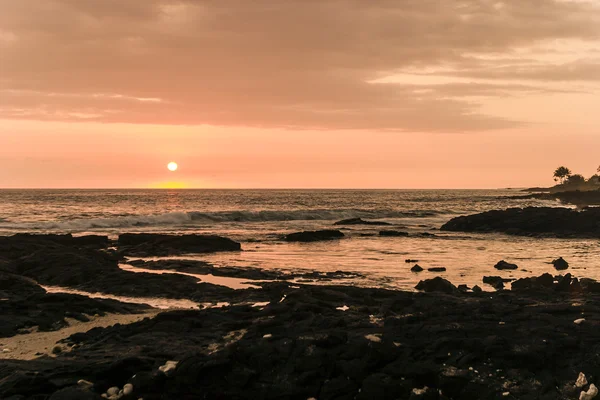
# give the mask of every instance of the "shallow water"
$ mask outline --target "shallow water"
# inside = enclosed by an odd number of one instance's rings
[[[123,270],[136,273],[149,273],[161,275],[162,274],[174,274],[188,276],[197,278],[199,282],[208,283],[228,287],[232,289],[247,289],[252,288],[259,289],[262,287],[251,284],[251,280],[227,277],[216,276],[209,274],[197,274],[182,272],[171,270],[149,269],[140,268],[125,264],[119,264],[119,267]]]
[[[85,296],[92,298],[109,299],[116,300],[122,302],[137,304],[145,304],[158,309],[198,309],[199,305],[198,303],[192,301],[181,299],[172,299],[149,297],[137,297],[119,296],[98,292],[90,292],[78,290],[57,286],[41,286],[49,293],[60,293],[73,294]]]
[[[286,271],[349,271],[364,274],[365,278],[352,281],[334,281],[369,286],[412,288],[421,279],[440,275],[456,284],[481,285],[482,275],[495,275],[517,278],[555,271],[549,262],[561,256],[571,263],[570,272],[576,276],[600,279],[600,241],[587,239],[536,239],[495,234],[488,235],[440,232],[439,227],[453,217],[494,209],[530,206],[560,206],[558,202],[534,200],[512,200],[503,197],[520,194],[512,190],[171,190],[0,190],[0,234],[6,235],[21,232],[52,232],[82,234],[107,234],[112,237],[125,232],[204,233],[221,235],[240,241],[244,251],[200,256],[187,255],[180,258],[196,258],[222,266],[248,266]],[[294,244],[281,241],[282,236],[288,232],[332,228],[334,221],[353,217],[382,220],[396,225],[391,227],[356,226],[340,227],[348,237],[342,240],[322,243]],[[404,259],[418,259],[422,268],[445,266],[448,270],[444,273],[412,273]],[[376,236],[380,229],[395,229],[410,232],[412,237],[384,238]],[[227,286],[248,284],[249,280],[229,281],[220,277],[204,276],[203,281]],[[516,271],[497,271],[492,267],[501,259],[518,264],[520,269]],[[433,233],[435,237],[418,237],[422,232]]]

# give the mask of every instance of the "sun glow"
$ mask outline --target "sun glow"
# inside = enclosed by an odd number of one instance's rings
[[[172,172],[176,171],[178,168],[178,164],[174,162],[170,162],[167,166],[168,169]]]

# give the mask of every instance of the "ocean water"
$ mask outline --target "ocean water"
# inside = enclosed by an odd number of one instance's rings
[[[229,237],[242,243],[243,251],[210,255],[187,255],[180,258],[205,260],[219,266],[248,266],[287,271],[345,271],[362,273],[365,277],[342,283],[370,286],[410,289],[421,279],[441,275],[456,284],[482,285],[481,280],[485,274],[519,278],[554,271],[549,262],[561,255],[571,263],[571,273],[576,276],[600,279],[600,244],[598,240],[548,239],[523,238],[498,234],[479,234],[439,232],[440,225],[456,216],[509,207],[546,206],[561,207],[559,203],[551,201],[505,199],[519,193],[514,190],[0,190],[0,235],[9,235],[20,232],[90,234],[106,234],[113,237],[126,232],[195,233],[215,234]],[[353,217],[384,221],[397,225],[393,227],[357,226],[341,228],[348,237],[340,241],[301,244],[283,242],[280,237],[289,232],[331,228],[335,221]],[[446,273],[412,273],[406,259],[416,259],[423,268],[446,266]],[[384,238],[375,235],[380,229],[396,229],[412,233],[408,238]],[[501,259],[519,264],[519,271],[497,271],[492,267]],[[432,238],[418,235],[424,232],[435,234]]]

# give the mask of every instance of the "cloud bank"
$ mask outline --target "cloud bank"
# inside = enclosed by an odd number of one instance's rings
[[[159,0],[0,0],[0,118],[44,120],[116,122],[155,124],[241,126],[305,129],[357,129],[419,131],[476,131],[512,127],[524,122],[481,113],[480,103],[489,97],[508,97],[526,94],[582,90],[586,85],[600,82],[600,54],[592,48],[600,41],[600,7],[592,1],[538,0],[489,1],[485,0],[183,0],[179,1]],[[433,84],[422,78],[443,76],[447,82]]]

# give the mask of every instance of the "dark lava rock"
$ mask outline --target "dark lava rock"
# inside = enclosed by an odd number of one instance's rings
[[[444,267],[431,267],[433,268],[428,268],[428,271],[431,272],[445,272],[447,269]]]
[[[331,240],[343,238],[345,235],[341,231],[337,230],[321,230],[319,231],[308,231],[300,232],[289,234],[285,236],[285,240],[289,242],[310,242]]]
[[[518,269],[518,266],[516,264],[512,264],[503,260],[499,262],[493,267],[499,270],[514,270]]]
[[[405,263],[415,263],[419,262],[419,260],[407,259],[406,258]]]
[[[538,207],[529,207],[527,208],[512,208],[504,210],[496,210],[473,215],[454,218],[442,226],[440,230],[451,231],[476,232],[502,232],[515,235],[564,237],[600,237],[600,208],[588,208],[581,211],[564,208]]]
[[[107,248],[110,242],[107,236],[94,235],[78,236],[75,237],[70,234],[35,234],[24,233],[12,235],[12,239],[16,241],[47,241],[69,246],[77,246],[97,248]]]
[[[413,266],[411,269],[412,272],[422,272],[424,269],[417,264],[418,265]]]
[[[125,314],[147,311],[150,307],[143,305],[128,304],[106,299],[93,299],[83,296],[59,293],[50,294],[31,279],[0,271],[0,313],[0,337],[9,337],[37,326],[40,331],[50,331],[59,329],[67,325],[65,318],[69,317],[84,320],[88,318],[84,314],[98,314],[103,315],[107,312]]]
[[[380,231],[379,234],[380,236],[389,237],[405,237],[409,236],[408,232],[399,231],[389,230],[383,230],[385,231]]]
[[[484,291],[477,285],[475,285],[474,287],[473,285],[472,291],[475,293],[480,293]]]
[[[241,244],[227,238],[211,235],[198,235],[194,234],[186,235],[142,234],[120,234],[118,241],[119,250],[125,255],[146,256],[175,255],[185,253],[207,253],[229,251],[241,251]]]
[[[501,277],[497,276],[486,276],[484,277],[483,278],[483,283],[489,284],[497,290],[501,290],[504,288],[504,284],[505,280]]]
[[[434,278],[421,281],[414,287],[418,290],[421,290],[425,292],[442,292],[450,294],[458,292],[457,287],[447,280],[440,277],[436,277]]]
[[[381,221],[370,221],[364,220],[360,218],[351,218],[335,222],[334,225],[362,225],[381,226],[385,225],[386,226],[393,225],[389,223]]]
[[[51,396],[49,400],[104,400],[101,396],[95,393],[88,390],[74,387],[71,387],[60,390],[56,392]]]
[[[299,286],[295,288],[280,284],[265,288],[274,301],[262,308],[240,305],[218,309],[170,311],[136,323],[95,329],[74,335],[64,342],[81,345],[54,358],[44,357],[29,361],[4,360],[0,365],[0,398],[48,399],[67,386],[72,392],[78,379],[93,381],[96,394],[128,382],[134,383],[135,399],[157,400],[164,399],[305,399],[336,400],[399,399],[420,398],[474,400],[499,400],[507,390],[513,397],[526,400],[576,398],[559,393],[562,387],[572,386],[580,370],[594,377],[600,363],[594,355],[600,342],[600,332],[594,322],[600,320],[600,294],[589,291],[583,302],[569,294],[555,291],[505,291],[482,295],[455,293],[422,293],[344,286]],[[168,375],[156,372],[168,360],[179,361],[177,368]],[[584,310],[587,324],[574,324]],[[586,280],[581,287],[592,288],[595,281]],[[344,313],[335,308],[343,304],[351,308]],[[372,316],[382,317],[377,324],[372,322]],[[419,395],[412,390],[430,388]],[[565,275],[561,280],[575,280]]]
[[[560,258],[552,261],[553,266],[558,270],[565,270],[569,268],[569,266],[568,262],[561,257]]]
[[[515,291],[528,290],[532,290],[549,289],[554,287],[554,277],[547,273],[546,273],[538,277],[525,278],[519,279],[512,283],[512,290]]]

